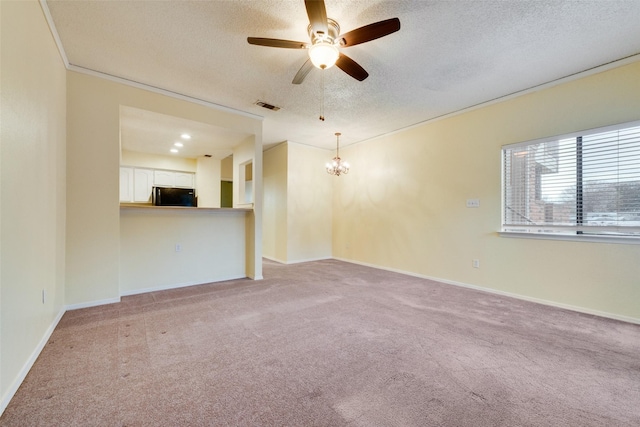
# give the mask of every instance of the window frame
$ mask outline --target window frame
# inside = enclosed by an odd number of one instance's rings
[[[506,198],[507,184],[506,186],[505,150],[521,147],[527,147],[535,144],[546,143],[567,139],[576,139],[577,146],[581,145],[582,137],[600,133],[612,132],[627,128],[640,127],[640,120],[627,122],[568,133],[503,145],[500,150],[501,162],[501,225],[497,235],[504,237],[508,237],[549,240],[580,241],[607,243],[632,244],[640,244],[640,235],[622,234],[599,234],[591,232],[584,233],[578,224],[581,215],[580,208],[576,208],[576,221],[575,230],[567,233],[555,233],[540,231],[531,231],[532,227],[549,230],[554,228],[561,229],[571,228],[566,226],[542,225],[527,226],[523,224],[520,230],[513,230],[514,226],[509,226],[509,230],[505,229],[507,202]],[[581,160],[576,159],[576,168],[582,168]],[[606,232],[606,226],[598,229]],[[639,227],[633,227],[635,232]]]

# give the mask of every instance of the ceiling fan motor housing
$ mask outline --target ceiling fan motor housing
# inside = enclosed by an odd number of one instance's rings
[[[311,39],[313,45],[323,42],[334,44],[340,33],[340,28],[338,23],[334,20],[330,18],[327,18],[327,27],[328,29],[327,34],[320,32],[314,32],[311,23],[308,27],[308,32]]]
[[[364,68],[348,56],[341,52],[339,48],[345,48],[377,39],[398,31],[400,27],[400,22],[398,18],[394,18],[376,22],[352,30],[344,34],[340,34],[340,26],[335,20],[327,17],[324,0],[304,0],[305,6],[309,20],[308,33],[311,40],[311,44],[297,41],[267,38],[251,37],[246,38],[249,44],[271,47],[294,49],[308,49],[309,58],[297,72],[292,82],[299,85],[314,66],[324,70],[335,65],[350,76],[359,81],[365,80],[369,75]]]

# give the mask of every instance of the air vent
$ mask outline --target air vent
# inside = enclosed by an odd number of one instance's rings
[[[275,106],[261,101],[258,101],[254,104],[259,106],[273,111],[277,111],[280,110],[280,107]]]

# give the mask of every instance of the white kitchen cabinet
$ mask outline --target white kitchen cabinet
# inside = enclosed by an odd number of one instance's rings
[[[134,202],[142,203],[146,203],[151,202],[151,196],[152,188],[154,184],[154,169],[135,168],[134,173]]]
[[[120,166],[120,203],[151,203],[152,199],[152,192],[154,186],[168,187],[195,188],[195,173],[132,167],[130,166]]]
[[[120,167],[120,201],[125,203],[133,201],[134,175],[134,169],[130,167]]]
[[[174,174],[175,181],[174,182],[175,187],[194,188],[194,173],[176,172]]]
[[[171,171],[161,170],[154,170],[154,186],[175,187],[175,172]]]
[[[163,170],[154,170],[154,186],[175,187],[194,188],[195,174],[186,172],[171,171]]]

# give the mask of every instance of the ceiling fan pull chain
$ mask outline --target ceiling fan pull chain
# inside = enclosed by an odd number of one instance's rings
[[[322,68],[321,73],[321,83],[322,87],[321,102],[321,112],[318,120],[325,121],[324,112],[324,97],[325,87],[324,80],[325,68]]]

